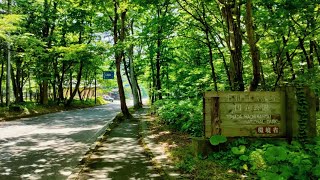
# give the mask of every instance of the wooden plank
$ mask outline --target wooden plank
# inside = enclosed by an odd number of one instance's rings
[[[212,113],[211,121],[212,135],[219,135],[221,134],[221,130],[220,123],[221,125],[219,114],[219,108],[220,106],[219,101],[219,97],[213,97],[212,100],[213,101],[212,104],[211,115]]]
[[[257,128],[260,127],[255,125],[251,126],[246,125],[239,127],[229,126],[225,126],[221,125],[222,129],[221,134],[227,137],[285,137],[285,133],[281,126],[280,128],[279,126],[279,133],[277,134],[258,134],[257,132]],[[268,126],[271,127],[276,127],[274,126]]]
[[[281,114],[281,109],[282,111],[281,104],[279,103],[220,103],[220,113],[221,115],[232,114]]]
[[[202,107],[203,114],[203,118],[202,122],[203,120],[202,124],[203,122],[202,128],[202,132],[203,132],[202,136],[206,136],[205,131],[206,133],[205,127],[206,129],[205,121],[206,123],[206,109],[205,111],[206,104],[206,100],[204,94],[202,99],[203,101],[203,107],[202,105],[203,109]]]
[[[308,137],[312,137],[310,138],[317,136],[316,118],[316,97],[315,95],[309,87],[305,87],[305,92],[307,101],[309,106],[309,110],[308,112],[309,116],[307,124],[308,124],[307,126],[308,130],[307,128]]]
[[[294,134],[294,129],[293,124],[295,120],[294,119],[294,113],[292,112],[296,112],[296,106],[295,89],[292,87],[285,87],[286,95],[286,105],[285,103],[286,109],[286,136],[289,142],[291,142],[293,138]]]
[[[280,93],[279,91],[273,92],[257,92],[259,91],[251,92],[231,91],[229,92],[206,92],[205,94],[205,98],[219,97],[221,99],[218,101],[223,102],[235,102],[233,103],[240,102],[280,102]]]
[[[245,120],[241,121],[237,120],[230,121],[229,119],[225,120],[226,119],[221,119],[221,125],[228,126],[233,126],[237,127],[235,126],[252,125],[258,125],[256,126],[263,125],[261,126],[266,125],[278,125],[285,124],[284,122],[286,121],[282,120],[283,121],[275,120],[276,119],[273,120],[271,119],[267,121],[265,120]]]
[[[206,132],[210,132],[211,135],[211,128],[212,130],[211,126],[210,124],[210,126],[206,126],[205,130]]]

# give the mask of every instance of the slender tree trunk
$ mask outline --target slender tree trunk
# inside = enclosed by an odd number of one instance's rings
[[[230,67],[229,69],[230,73],[230,79],[232,83],[232,90],[239,91],[243,91],[244,89],[243,74],[243,70],[242,47],[242,34],[240,24],[241,23],[240,16],[240,6],[241,6],[238,1],[239,0],[219,0],[219,2],[223,4],[221,10],[224,17],[225,23],[226,21],[228,31],[227,42],[228,48],[230,52],[231,56]]]
[[[261,78],[261,74],[260,69],[261,71],[260,64],[260,55],[259,50],[256,44],[257,42],[256,38],[255,37],[255,33],[253,28],[253,24],[252,5],[252,0],[247,0],[246,5],[246,27],[248,38],[252,62],[253,72],[253,79],[250,84],[249,90],[251,91],[255,91],[257,88],[260,82]]]
[[[137,87],[138,89],[139,97],[139,101],[141,108],[143,106],[142,95],[141,90],[139,85]],[[137,78],[135,78],[136,80],[137,82]],[[137,83],[138,85],[138,82]]]
[[[158,47],[156,48],[160,50],[158,50],[157,49],[156,65],[156,79],[155,77],[156,83],[155,82],[156,86],[156,93],[158,97],[159,100],[163,99],[162,98],[162,94],[161,90],[162,92],[161,81],[161,61],[160,63],[161,54],[160,49],[161,45],[161,40],[158,39],[157,45]]]
[[[78,90],[78,96],[81,102],[82,100],[83,102],[82,95],[81,97],[82,90],[81,92],[79,88]]]
[[[79,71],[77,75],[77,82],[75,87],[73,91],[70,90],[71,95],[66,104],[66,106],[70,106],[76,94],[77,93],[80,86],[80,85],[82,74],[84,63],[81,59],[79,67]]]
[[[141,108],[142,107],[141,105],[142,103],[139,94],[138,90],[139,88],[138,82],[136,78],[136,74],[135,74],[133,58],[134,58],[134,46],[135,45],[131,44],[128,51],[129,67],[131,87],[133,98],[134,108],[137,109]],[[132,37],[134,35],[133,26],[134,21],[132,20],[130,25],[131,33]]]
[[[42,37],[47,43],[47,51],[51,48],[52,38],[55,28],[55,23],[50,24],[50,20],[49,13],[48,13],[50,10],[51,1],[48,2],[48,0],[44,0],[44,10],[43,14],[44,20],[44,25],[42,29]],[[48,91],[49,82],[50,74],[48,73],[49,61],[47,60],[45,60],[44,65],[43,75],[44,79],[42,83],[42,91],[41,96],[40,103],[45,105],[48,104],[48,100],[49,96]],[[55,20],[55,16],[57,12],[57,2],[53,2],[53,16],[52,18],[54,22]],[[49,57],[50,60],[53,60],[51,59],[53,58]]]
[[[4,76],[4,65],[5,63],[3,59],[1,62],[1,67],[0,82],[0,102],[2,105],[4,101],[3,100],[3,94],[2,89],[3,91],[2,84]]]
[[[308,54],[306,49],[305,48],[304,43],[304,39],[303,39],[299,37],[299,45],[301,49],[302,50],[304,55],[306,59],[308,69],[310,69],[314,67],[313,62],[310,58]]]
[[[10,79],[11,61],[10,63],[11,59],[11,46],[9,42],[7,42],[7,62],[6,67],[7,71],[6,84],[6,106],[9,106],[10,104],[11,99],[10,98]],[[11,13],[11,2],[12,4],[11,0],[8,0],[7,3],[7,11],[10,15]]]
[[[127,64],[125,56],[123,58],[123,63],[126,76],[129,83],[131,89],[132,89],[132,85],[131,80],[128,69],[129,69],[129,65]]]
[[[261,79],[262,89],[265,90],[266,90],[266,83],[263,69],[263,67],[260,63],[261,73]]]
[[[11,72],[10,70],[11,74],[11,78],[12,84],[13,93],[15,98],[15,102],[17,103],[19,99],[17,84],[16,79],[14,72],[14,70],[12,66],[11,67]]]
[[[62,74],[60,78],[59,77],[60,81],[59,79],[58,90],[59,96],[58,100],[58,104],[62,101],[64,101],[64,96],[63,92],[64,90],[63,85],[65,73],[64,70],[64,66],[65,66],[63,62],[62,69]]]
[[[131,117],[131,115],[127,107],[126,102],[125,94],[124,90],[123,83],[121,75],[121,61],[124,54],[123,49],[119,50],[116,50],[115,54],[116,68],[117,81],[119,92],[121,107],[122,112],[124,116],[129,117]],[[120,35],[118,38],[118,22],[119,18],[118,11],[118,5],[117,0],[113,0],[114,10],[113,29],[114,42],[114,46],[117,46],[119,42],[123,43],[125,38],[125,25],[126,11],[125,9],[122,13],[121,11],[121,24]]]
[[[291,75],[292,73],[291,79],[292,81],[296,79],[296,77],[293,65],[292,60],[288,51],[287,50],[286,55],[287,61],[290,67]]]
[[[216,92],[217,90],[218,92],[217,79],[214,66],[213,61],[213,54],[212,49],[211,42],[209,38],[209,32],[207,29],[205,33],[206,34],[207,46],[208,46],[209,54],[209,62],[211,69],[211,73],[214,84],[214,88]]]
[[[312,40],[310,40],[310,50],[309,55],[310,53],[309,57],[310,65],[310,69],[314,67],[314,52],[315,48],[314,50],[315,45],[314,47],[315,42]]]
[[[48,78],[48,72],[47,70],[48,64],[47,60],[44,60],[45,62],[43,73],[44,80],[42,81],[40,93],[40,103],[45,105],[48,104],[48,81],[47,76]],[[44,11],[43,15],[45,22],[44,20],[44,25],[42,28],[42,37],[46,42],[47,40],[47,45],[49,45],[48,43],[50,27],[49,21],[49,17],[48,13],[50,8],[50,4],[49,4],[48,0],[44,0]]]
[[[70,89],[69,87],[70,91],[69,93],[70,93],[69,95],[71,98],[73,90],[72,84],[73,85],[72,81],[73,81],[72,73],[73,75],[71,68],[70,70],[69,77],[70,83],[69,81]]]
[[[155,67],[154,62],[152,56],[150,58],[151,75],[152,84],[150,81],[150,88],[149,86],[150,90],[151,99],[152,105],[156,100],[156,84],[155,71]]]
[[[158,26],[157,37],[157,49],[156,54],[157,52],[156,61],[156,93],[158,97],[159,101],[160,100],[162,99],[162,95],[161,78],[161,55],[162,41],[161,37],[162,33],[162,27],[160,23],[160,19],[161,11],[159,7],[157,12],[158,18],[158,23],[157,28]]]
[[[319,53],[320,49],[318,47],[317,43],[314,41],[314,47],[316,54],[318,62],[319,67],[320,65],[320,51]]]
[[[54,77],[52,85],[53,89],[53,91],[54,101],[57,102],[59,98],[58,89],[57,89],[59,78],[58,63],[58,59],[56,58],[54,58],[53,66],[54,72]]]

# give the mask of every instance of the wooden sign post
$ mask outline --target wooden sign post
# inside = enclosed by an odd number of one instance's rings
[[[205,137],[209,138],[213,135],[222,135],[228,137],[286,137],[290,139],[298,135],[298,122],[299,116],[297,112],[297,101],[294,92],[295,92],[293,87],[285,87],[278,91],[272,92],[206,92],[204,95],[204,127]],[[312,98],[313,94],[307,87],[306,92],[307,101],[310,105],[308,111],[310,119],[308,123],[308,136],[315,136],[315,98]]]

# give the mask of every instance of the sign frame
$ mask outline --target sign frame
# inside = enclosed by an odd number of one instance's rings
[[[115,74],[114,71],[104,71],[103,74],[103,79],[114,79]]]
[[[203,121],[204,135],[207,139],[214,135],[222,135],[228,137],[267,137],[280,138],[285,137],[288,139],[292,139],[293,137],[297,137],[299,130],[298,120],[299,116],[297,112],[297,101],[295,93],[295,88],[290,86],[291,87],[282,87],[274,91],[262,91],[248,92],[232,91],[220,92],[210,91],[204,93],[203,102]],[[316,110],[315,101],[316,99],[314,94],[309,88],[305,88],[306,97],[309,105],[308,113],[310,118],[307,127],[308,137],[314,137],[316,134],[316,120],[315,116]]]

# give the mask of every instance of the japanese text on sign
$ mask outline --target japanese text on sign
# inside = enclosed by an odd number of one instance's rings
[[[273,126],[275,127],[257,127],[257,129],[256,129],[258,134],[279,134],[279,127]]]

